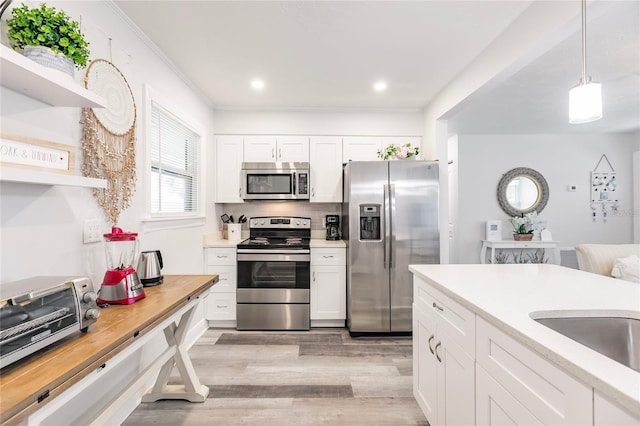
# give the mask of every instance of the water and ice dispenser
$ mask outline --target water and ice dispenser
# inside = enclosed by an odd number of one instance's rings
[[[360,216],[359,220],[360,226],[360,240],[381,240],[381,204],[363,204],[358,207],[360,207]]]

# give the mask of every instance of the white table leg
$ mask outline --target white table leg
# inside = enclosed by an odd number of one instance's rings
[[[177,326],[173,322],[164,329],[165,338],[170,348],[175,347],[175,355],[163,365],[159,373],[155,383],[151,390],[142,397],[142,402],[153,402],[163,399],[183,399],[192,402],[204,402],[208,396],[209,388],[200,383],[187,352],[184,342],[188,329],[196,309],[196,304],[182,315]],[[168,385],[167,383],[175,364],[184,384],[178,385]]]
[[[485,264],[486,262],[486,252],[487,248],[486,243],[483,242],[480,255],[480,262],[481,264]]]

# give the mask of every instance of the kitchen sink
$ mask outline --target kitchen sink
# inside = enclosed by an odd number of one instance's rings
[[[585,315],[567,316],[566,312],[555,316],[551,313],[534,313],[529,316],[534,320],[573,340],[578,342],[640,373],[640,319],[623,316],[609,316]]]

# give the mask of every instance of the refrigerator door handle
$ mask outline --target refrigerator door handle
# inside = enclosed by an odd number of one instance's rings
[[[389,212],[390,216],[389,221],[389,229],[388,233],[389,243],[389,267],[394,269],[395,265],[395,241],[394,218],[396,210],[395,195],[395,184],[389,184]]]
[[[389,191],[390,189],[388,183],[383,186],[384,199],[383,214],[384,227],[383,246],[383,254],[384,268],[391,267],[390,238],[390,222],[391,218],[390,211],[390,195]]]

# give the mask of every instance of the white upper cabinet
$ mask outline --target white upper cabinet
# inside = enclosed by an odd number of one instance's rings
[[[310,179],[310,202],[323,203],[342,203],[342,138],[337,136],[311,136],[309,145],[310,149],[309,156],[311,178]]]
[[[223,203],[238,203],[243,202],[241,195],[241,170],[243,159],[243,136],[217,136],[216,141],[216,202]]]
[[[244,162],[276,162],[276,136],[264,136],[258,135],[256,136],[244,136]]]
[[[254,135],[254,136],[244,136],[244,162],[309,162],[309,137],[305,136],[268,136]]]
[[[379,160],[377,152],[382,146],[381,137],[357,136],[343,137],[343,152],[342,159],[344,163],[351,161],[370,161]]]
[[[309,136],[276,136],[276,162],[309,162]]]

